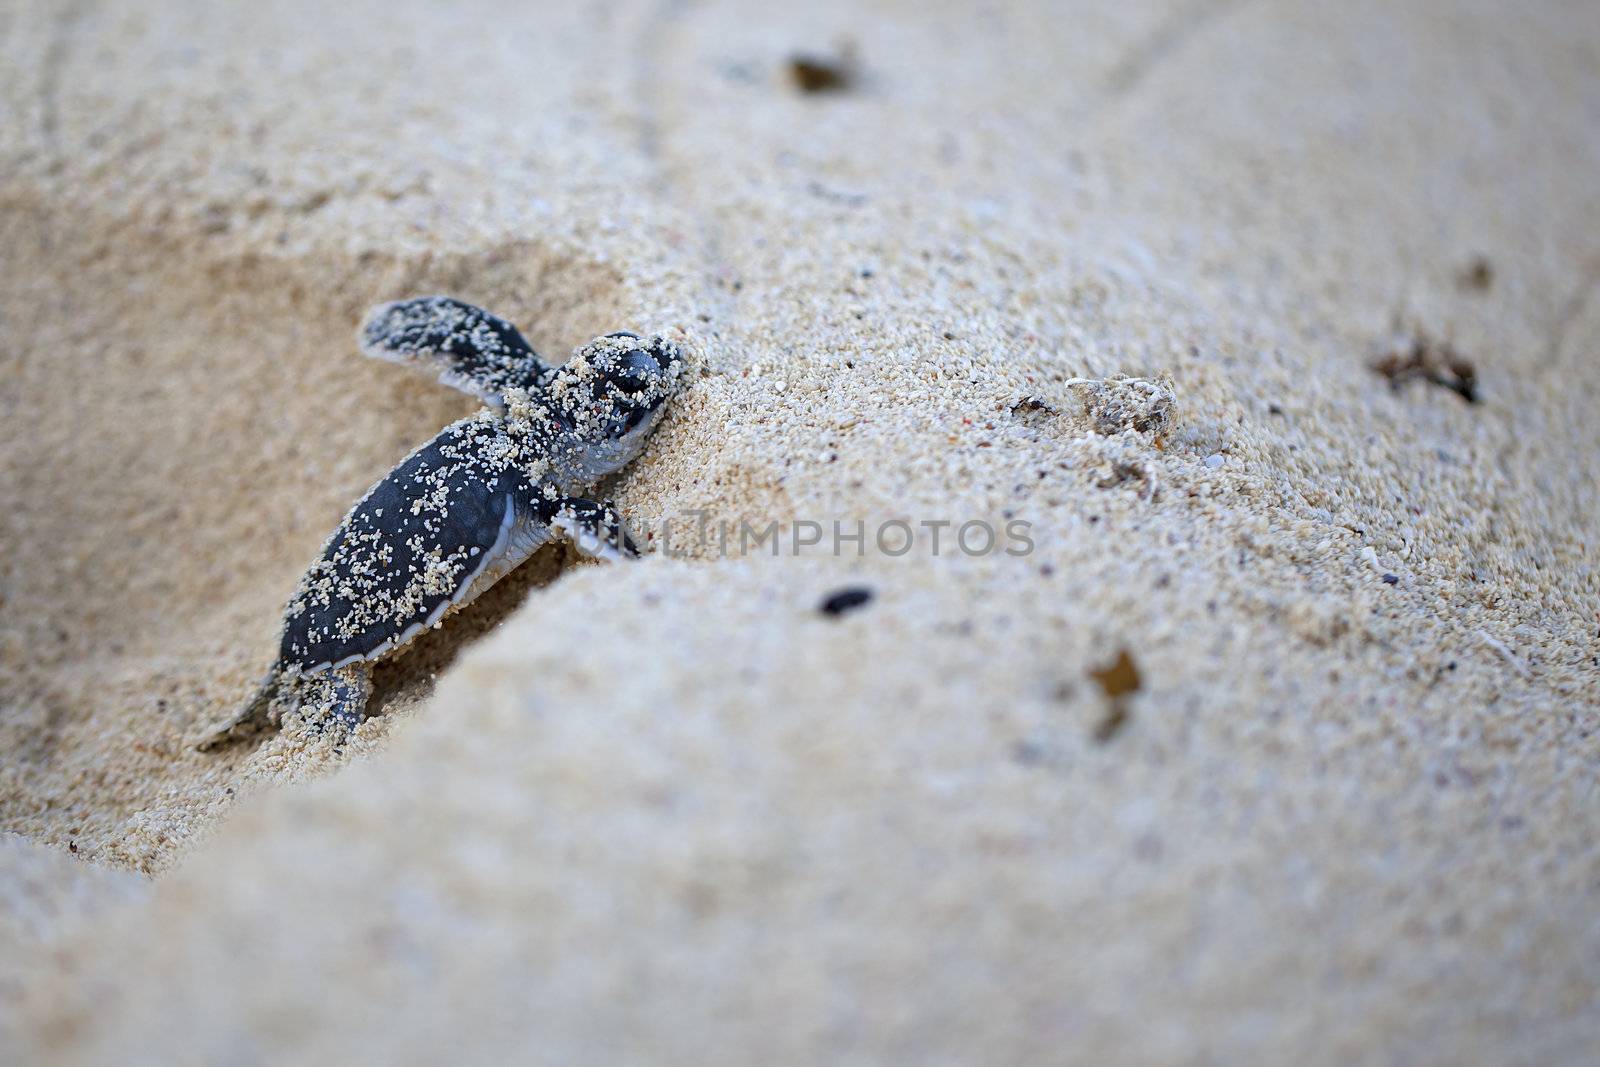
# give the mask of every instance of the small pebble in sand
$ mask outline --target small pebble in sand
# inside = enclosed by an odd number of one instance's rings
[[[1484,293],[1489,291],[1493,283],[1493,271],[1492,266],[1486,257],[1479,255],[1457,274],[1457,286],[1463,290]]]
[[[1131,430],[1160,439],[1170,431],[1174,421],[1175,396],[1170,382],[1163,378],[1152,380],[1135,377],[1071,378],[1064,385],[1083,389],[1081,396],[1085,412],[1093,422],[1096,432],[1108,436]]]
[[[874,596],[871,589],[861,586],[853,586],[838,590],[828,595],[821,603],[818,610],[827,616],[838,616],[867,604]]]
[[[1218,453],[1213,453],[1205,458],[1204,463],[1207,468],[1214,470],[1221,468],[1226,462],[1225,457]]]
[[[855,86],[858,73],[855,46],[847,42],[835,54],[797,53],[789,58],[789,74],[795,85],[803,93],[809,94],[847,91]]]

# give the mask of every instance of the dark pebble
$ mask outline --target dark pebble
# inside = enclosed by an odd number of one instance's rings
[[[845,587],[830,594],[819,604],[819,610],[824,614],[831,616],[838,616],[867,604],[872,599],[874,594],[868,587]]]

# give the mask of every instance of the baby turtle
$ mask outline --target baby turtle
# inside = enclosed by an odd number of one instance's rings
[[[486,401],[487,408],[444,429],[368,490],[336,528],[286,606],[279,656],[252,702],[200,744],[202,749],[250,735],[300,709],[314,725],[344,734],[360,722],[371,688],[371,667],[486,590],[558,533],[587,555],[614,560],[639,554],[612,504],[586,498],[582,493],[638,456],[665,403],[677,392],[686,367],[679,347],[665,339],[618,332],[588,342],[560,367],[546,366],[513,325],[479,308],[447,297],[422,297],[376,307],[360,330],[360,345],[365,355],[436,371],[441,382]]]

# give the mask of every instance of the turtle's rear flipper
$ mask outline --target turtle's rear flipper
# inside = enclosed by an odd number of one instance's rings
[[[234,743],[243,742],[256,737],[272,726],[271,707],[281,676],[275,671],[263,681],[253,699],[231,719],[213,728],[194,746],[201,751],[211,751]]]
[[[365,715],[365,708],[372,691],[370,666],[362,661],[330,669],[304,680],[298,710],[305,716],[308,727],[318,733],[332,733],[336,742],[342,745],[360,724]]]

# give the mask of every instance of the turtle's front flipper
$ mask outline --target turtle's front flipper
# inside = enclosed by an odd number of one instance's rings
[[[448,297],[431,296],[384,304],[372,309],[362,327],[358,343],[366,355],[387,361],[418,366],[436,372],[440,382],[498,406],[506,388],[532,389],[548,369],[513,325],[482,309]]]
[[[598,502],[583,498],[567,498],[552,503],[548,522],[551,527],[561,530],[581,553],[590,557],[609,560],[638,557],[640,552],[630,535],[620,513],[611,502]]]

